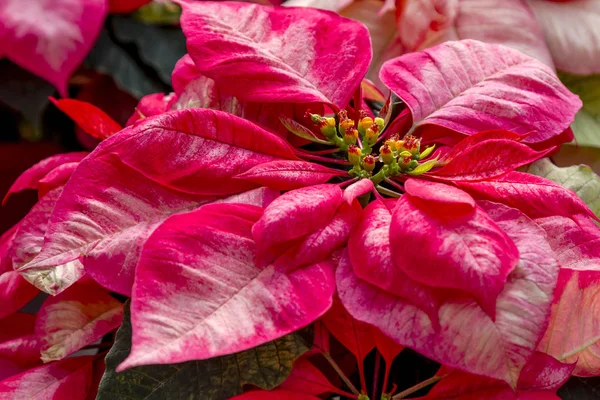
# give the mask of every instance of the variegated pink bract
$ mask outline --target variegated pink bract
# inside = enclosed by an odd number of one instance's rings
[[[590,292],[573,284],[563,270],[593,271],[596,252],[591,245],[599,235],[592,212],[574,194],[545,179],[514,171],[554,151],[568,137],[568,128],[582,102],[562,85],[548,66],[513,49],[471,40],[450,42],[388,61],[381,70],[381,79],[402,101],[390,99],[377,114],[365,108],[361,82],[370,63],[371,47],[365,26],[329,12],[226,2],[222,4],[182,0],[182,26],[190,54],[178,62],[173,78],[176,94],[145,97],[126,128],[107,138],[75,167],[63,188],[64,179],[48,177],[48,192],[6,243],[32,243],[30,252],[3,245],[19,273],[58,299],[77,295],[74,310],[82,310],[81,333],[67,341],[53,337],[54,323],[43,311],[37,330],[46,333],[44,352],[50,359],[57,344],[60,355],[68,354],[109,329],[121,310],[101,292],[90,300],[79,294],[77,280],[85,273],[107,289],[131,298],[132,351],[116,370],[213,358],[251,349],[318,322],[319,332],[329,331],[357,360],[362,390],[366,390],[363,360],[375,347],[389,364],[405,346],[463,374],[477,375],[484,384],[460,394],[474,399],[480,389],[492,397],[523,389],[525,397],[553,396],[554,385],[521,384],[547,366],[563,378],[572,371],[538,350],[570,357],[595,351],[574,345],[567,351],[545,337],[548,323],[565,318],[554,295],[557,284],[571,302],[585,301]],[[302,360],[288,383],[272,392],[249,391],[238,398],[309,398],[336,390]],[[318,384],[298,390],[306,376],[314,376]],[[328,352],[321,336],[312,352]],[[48,217],[36,227],[31,223],[40,213]]]

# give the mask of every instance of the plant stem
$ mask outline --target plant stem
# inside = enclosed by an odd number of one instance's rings
[[[437,382],[446,376],[433,376],[433,377],[421,382],[418,384],[399,393],[393,396],[392,399],[393,400],[403,399],[409,395],[422,389]]]
[[[324,357],[334,369],[338,375],[339,375],[342,380],[351,391],[351,392],[357,396],[361,395],[360,394],[358,390],[346,376],[337,364],[333,359],[330,354],[326,352],[321,352]]]
[[[376,351],[376,356],[374,374],[373,382],[372,399],[376,399],[376,397],[378,390],[378,384],[380,371],[381,361],[381,355],[379,351]]]
[[[338,164],[343,165],[350,165],[350,163],[346,160],[330,158],[323,157],[310,154],[303,151],[295,150],[294,152],[298,157],[309,159],[326,163]]]
[[[381,186],[377,186],[376,189],[379,193],[392,197],[397,198],[401,197],[401,194],[393,191]]]

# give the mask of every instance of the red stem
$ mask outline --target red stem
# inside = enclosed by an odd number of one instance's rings
[[[343,165],[350,165],[350,162],[345,160],[329,158],[322,157],[303,152],[302,151],[294,150],[295,154],[300,157],[316,161],[320,161],[320,162],[336,164]]]
[[[380,370],[381,362],[381,355],[378,350],[377,352],[376,350],[376,355],[375,366],[373,382],[372,399],[376,399],[377,391],[378,393],[378,383]],[[385,386],[384,389],[385,391]]]
[[[385,181],[386,182],[393,186],[393,187],[397,189],[401,192],[404,193],[405,191],[404,187],[399,184],[388,178],[386,178]]]

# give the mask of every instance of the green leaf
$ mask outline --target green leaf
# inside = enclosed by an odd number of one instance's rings
[[[0,75],[2,78],[0,81],[0,102],[21,113],[28,122],[33,131],[38,132],[41,127],[42,117],[44,111],[49,103],[48,97],[55,93],[55,89],[51,84],[27,71],[6,59],[0,60]],[[30,139],[39,139],[39,137],[33,137]]]
[[[410,171],[407,172],[408,175],[417,176],[427,172],[431,170],[436,164],[438,160],[437,157],[435,159],[429,160],[425,162],[418,165],[414,170]]]
[[[269,390],[281,384],[290,373],[295,360],[309,349],[310,343],[299,331],[247,351],[206,360],[167,365],[140,366],[116,374],[115,369],[128,355],[131,349],[131,341],[132,331],[130,317],[129,303],[126,303],[123,324],[117,333],[115,343],[106,357],[106,371],[100,384],[97,400],[113,400],[117,399],[140,400],[225,400],[242,392],[243,385],[250,384]]]
[[[600,75],[592,75],[582,76],[563,73],[559,73],[559,77],[566,87],[581,98],[584,107],[576,115],[572,128],[579,145],[586,146],[600,147]]]
[[[181,7],[173,2],[164,0],[160,2],[152,2],[138,9],[133,15],[133,17],[148,24],[165,25],[169,25],[173,26],[179,24],[179,21],[181,13]]]
[[[313,142],[321,144],[330,145],[330,142],[319,138],[312,131],[301,124],[290,118],[284,116],[280,116],[279,118],[281,122],[288,131],[300,137]]]
[[[532,164],[525,171],[538,176],[544,177],[557,183],[566,188],[573,190],[590,208],[596,215],[600,216],[600,177],[595,173],[586,165],[577,165],[564,168],[557,167],[549,159],[545,158],[537,161]]]
[[[113,16],[110,21],[116,38],[120,43],[129,44],[134,44],[137,54],[143,63],[153,68],[156,72],[163,83],[171,85],[171,75],[177,61],[186,54],[186,41],[182,31],[179,27],[172,27],[147,24],[138,20],[123,16]],[[180,6],[175,6],[178,10]]]
[[[600,377],[583,378],[581,377],[571,377],[564,386],[560,388],[557,394],[562,400],[596,400],[600,398]]]
[[[100,72],[111,76],[120,88],[137,98],[150,94],[160,92],[166,91],[170,88],[159,80],[153,78],[151,73],[144,68],[143,64],[138,63],[136,59],[123,47],[113,40],[107,29],[103,29],[93,48],[86,58],[86,65]]]

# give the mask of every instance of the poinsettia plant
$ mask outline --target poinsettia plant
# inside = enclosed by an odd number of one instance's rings
[[[144,96],[124,128],[95,106],[71,98],[52,101],[100,144],[92,151],[62,154],[37,163],[17,180],[8,194],[37,188],[40,199],[23,220],[0,238],[0,293],[5,305],[0,311],[0,391],[3,398],[255,399],[398,399],[414,396],[430,399],[557,399],[556,391],[572,376],[600,376],[598,357],[600,326],[597,293],[600,282],[600,219],[586,203],[597,201],[521,169],[555,153],[562,143],[572,140],[571,123],[582,102],[562,84],[551,67],[512,48],[473,40],[452,41],[385,61],[378,75],[389,96],[364,79],[372,62],[371,40],[366,26],[335,13],[309,8],[275,7],[244,3],[179,1],[188,54],[177,63],[172,78],[175,93]],[[35,316],[18,311],[41,291],[49,294]],[[397,376],[427,365],[412,383]]]

